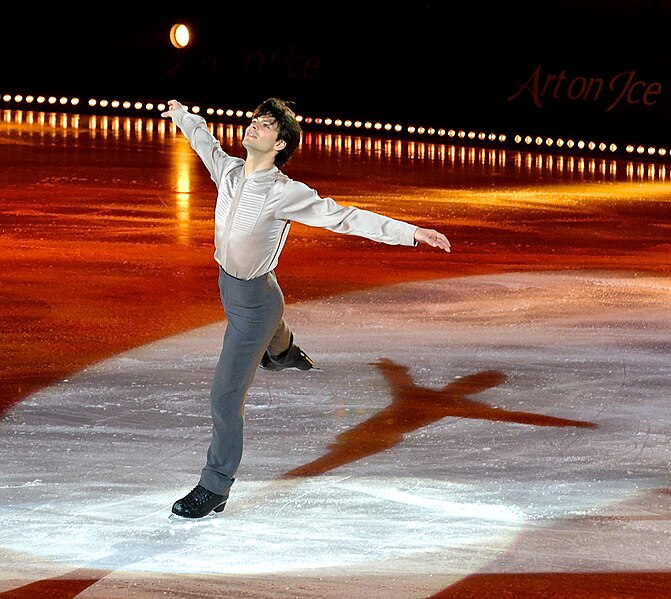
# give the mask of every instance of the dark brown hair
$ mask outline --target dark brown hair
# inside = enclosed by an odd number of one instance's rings
[[[270,116],[276,121],[278,128],[278,134],[277,139],[285,142],[285,147],[277,153],[274,162],[277,167],[280,167],[287,163],[298,147],[301,140],[302,130],[291,107],[294,103],[277,98],[271,97],[262,102],[254,111],[252,118],[263,116]]]

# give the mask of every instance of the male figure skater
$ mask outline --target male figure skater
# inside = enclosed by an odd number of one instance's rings
[[[242,144],[246,151],[246,159],[230,156],[209,131],[205,119],[187,111],[179,101],[171,100],[162,116],[171,118],[187,138],[209,172],[218,192],[215,208],[215,260],[219,266],[218,285],[227,323],[220,356],[215,370],[210,396],[212,423],[212,438],[199,482],[187,495],[174,503],[172,513],[185,518],[199,518],[224,509],[242,455],[244,403],[258,367],[274,370],[289,368],[308,370],[314,366],[312,359],[295,344],[293,335],[283,317],[284,299],[274,273],[292,221],[340,233],[360,236],[378,242],[411,246],[423,243],[450,252],[450,244],[446,236],[435,230],[422,228],[369,211],[340,205],[330,198],[323,198],[307,185],[291,179],[280,170],[299,146],[302,132],[290,103],[277,98],[268,98],[257,107],[245,132]]]

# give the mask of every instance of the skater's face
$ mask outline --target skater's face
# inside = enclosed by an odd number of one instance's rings
[[[251,150],[262,153],[274,152],[278,152],[285,146],[285,142],[278,139],[278,125],[275,119],[269,115],[263,115],[254,117],[246,129],[242,144],[247,150]]]

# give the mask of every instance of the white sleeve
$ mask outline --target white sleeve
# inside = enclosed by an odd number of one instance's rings
[[[212,179],[218,186],[226,169],[243,162],[240,158],[233,157],[223,150],[218,139],[210,133],[207,123],[203,117],[190,113],[185,110],[175,110],[172,115],[173,121],[180,129],[188,140],[191,146],[196,152],[209,172]]]
[[[337,233],[360,236],[378,242],[394,245],[417,246],[414,236],[417,226],[370,211],[349,206],[342,206],[329,197],[323,198],[314,190],[302,183],[290,180],[285,183],[283,198],[275,214],[279,218],[297,222],[307,225],[323,228]]]

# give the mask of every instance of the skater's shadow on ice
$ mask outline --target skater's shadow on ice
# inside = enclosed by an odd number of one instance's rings
[[[502,384],[507,379],[503,373],[493,370],[484,371],[461,377],[437,390],[417,386],[408,374],[408,368],[385,358],[371,364],[379,369],[391,389],[392,403],[368,419],[338,435],[326,454],[311,462],[287,472],[283,477],[313,476],[322,474],[341,466],[389,449],[402,441],[404,435],[447,417],[511,422],[536,426],[596,428],[595,423],[560,418],[527,412],[511,411],[471,399],[473,395]]]

